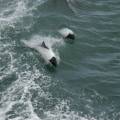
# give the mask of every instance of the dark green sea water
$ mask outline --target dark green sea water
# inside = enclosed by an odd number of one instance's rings
[[[120,0],[0,0],[0,120],[120,120]],[[24,40],[33,40],[35,39],[48,41],[52,39],[54,41],[63,40],[57,31],[64,26],[70,28],[75,32],[76,38],[73,44],[64,43],[55,47],[54,50],[60,58],[60,64],[55,70],[47,69],[44,62],[36,51],[26,47],[24,45],[21,41]]]

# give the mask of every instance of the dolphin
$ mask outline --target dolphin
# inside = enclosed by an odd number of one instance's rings
[[[71,29],[67,28],[63,28],[58,31],[64,38],[74,40],[75,39],[75,35],[73,31]]]
[[[41,55],[48,65],[49,64],[50,64],[54,66],[55,68],[57,65],[57,60],[55,54],[52,49],[47,47],[44,41],[43,41],[41,45],[41,49],[40,47],[36,48],[36,49]]]
[[[52,48],[50,48],[46,45],[44,41],[43,40],[42,44],[37,44],[39,45],[32,44],[28,41],[23,41],[25,45],[36,50],[40,53],[41,57],[43,58],[47,65],[48,64],[49,64],[55,67],[56,67],[58,63],[55,53],[53,52]]]

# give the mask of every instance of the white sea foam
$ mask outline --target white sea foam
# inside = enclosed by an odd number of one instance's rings
[[[16,71],[16,67],[15,69],[14,65],[16,61],[16,59],[14,59],[14,51],[13,53],[10,49],[12,45],[12,44],[7,43],[9,44],[3,44],[1,41],[0,52],[0,63],[2,63],[6,60],[4,59],[9,59],[3,64],[1,64],[0,71],[0,80],[1,80],[11,74]]]
[[[49,84],[50,80],[49,77],[43,75],[40,71],[35,68],[34,69],[33,71],[26,71],[19,73],[20,72],[16,73],[18,77],[16,81],[11,84],[9,88],[6,88],[6,89],[2,94],[0,102],[1,105],[0,110],[0,115],[2,118],[2,120],[4,120],[8,118],[10,120],[12,119],[16,120],[16,119],[21,120],[25,120],[23,119],[30,120],[39,120],[39,119],[35,112],[34,114],[34,109],[31,102],[32,93],[29,91],[33,90],[37,90],[39,93],[40,97],[46,97],[50,95],[49,93],[44,92],[44,90],[39,86],[42,86],[43,83],[45,89],[45,84]],[[40,76],[40,84],[42,85],[37,85],[34,80],[39,78]],[[9,114],[10,111],[14,111],[14,114],[18,116],[17,117],[13,117],[13,119],[11,114]],[[16,107],[17,105],[17,109]]]
[[[47,117],[45,120],[97,120],[93,118],[88,116],[82,117],[76,112],[71,110],[68,103],[69,103],[69,102],[65,100],[61,100],[63,101],[59,101],[61,102],[55,106],[54,110],[50,111],[46,111],[45,113]]]
[[[2,9],[4,10],[1,10],[0,15],[0,30],[3,29],[5,29],[7,26],[15,28],[13,27],[15,27],[15,23],[18,22],[22,21],[22,18],[26,16],[32,16],[32,12],[31,12],[32,10],[37,8],[37,6],[42,4],[48,0],[38,0],[32,1],[34,2],[27,0],[15,0],[10,2],[9,3],[5,8]],[[30,1],[31,2],[32,2],[32,5],[30,6],[28,5]]]
[[[45,91],[38,85],[34,82],[34,80],[39,78],[39,76],[41,81],[40,83],[45,85],[45,83],[47,84],[48,83],[50,79],[45,76],[38,70],[34,67],[33,66],[33,71],[26,70],[22,70],[22,72],[19,72],[19,70],[17,66],[15,65],[21,64],[16,60],[20,58],[15,58],[15,54],[17,54],[12,51],[12,43],[10,44],[5,44],[1,42],[0,53],[0,60],[1,64],[5,59],[3,58],[8,58],[8,60],[3,63],[7,65],[6,66],[2,68],[0,68],[0,80],[4,82],[6,77],[12,75],[13,73],[16,74],[16,80],[9,85],[5,90],[0,92],[0,120],[7,120],[5,119],[12,120],[21,120],[26,118],[26,120],[39,120],[39,119],[35,113],[30,100],[32,96],[30,90],[36,90],[38,89],[40,97],[49,95],[43,92]],[[17,115],[17,117],[12,117],[12,115],[8,112],[12,112],[10,111],[14,111],[15,115]],[[13,107],[18,106],[18,109],[16,109]],[[23,107],[26,109],[24,109],[21,108]],[[22,110],[20,111],[19,109],[23,109]],[[24,66],[23,64],[22,66]]]
[[[1,12],[0,17],[0,28],[3,29],[7,26],[13,27],[14,29],[14,23],[26,14],[27,10],[24,0],[23,2],[22,0],[17,2],[16,1],[13,3],[8,7]],[[8,12],[10,11],[12,12],[7,15],[5,14]]]
[[[59,100],[59,103],[51,110],[43,110],[44,118],[40,118],[35,111],[34,112],[35,106],[32,104],[37,104],[39,98],[44,98],[45,100],[50,99],[52,99],[52,96],[48,89],[52,84],[56,84],[54,83],[52,83],[51,78],[42,71],[41,71],[35,67],[34,65],[32,70],[29,70],[29,63],[28,65],[27,63],[28,69],[22,69],[22,67],[21,63],[17,63],[17,58],[14,57],[14,53],[11,52],[10,49],[7,51],[3,51],[10,56],[10,61],[8,64],[10,73],[11,75],[14,71],[16,75],[16,80],[10,84],[10,86],[6,88],[6,90],[0,93],[1,94],[0,105],[0,120],[7,120],[5,119],[12,120],[89,120],[90,117],[86,116],[87,117],[81,117],[78,113],[71,110],[68,103],[70,103],[68,101],[64,100],[63,101]],[[38,94],[37,99],[35,98],[33,98],[37,100],[31,101],[31,100],[33,96],[33,92],[31,91],[36,91]],[[22,70],[20,70],[15,66],[14,62],[20,65]],[[7,49],[10,45],[6,45],[3,49]],[[39,80],[39,84],[36,83],[36,80]],[[41,107],[37,110],[43,109],[40,105],[39,107]],[[90,120],[94,120],[92,117]],[[4,72],[3,76],[5,74],[5,70]],[[33,102],[37,101],[36,102],[36,103]]]

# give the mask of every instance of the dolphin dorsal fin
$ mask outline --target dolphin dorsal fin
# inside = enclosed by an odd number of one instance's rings
[[[46,45],[44,41],[43,41],[41,45],[41,47],[48,49],[49,49]]]

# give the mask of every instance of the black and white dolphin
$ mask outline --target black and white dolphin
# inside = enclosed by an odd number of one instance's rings
[[[56,67],[57,65],[57,61],[56,56],[52,49],[47,47],[44,41],[43,41],[41,45],[41,48],[38,47],[36,50],[38,51],[46,62],[48,64],[50,64]]]
[[[57,66],[58,62],[57,58],[55,54],[52,49],[53,48],[49,48],[48,45],[47,47],[44,41],[43,40],[42,44],[36,45],[32,44],[28,41],[23,41],[25,45],[31,48],[33,48],[39,52],[41,56],[44,60],[46,63],[47,64],[51,65],[55,67]]]
[[[73,31],[71,29],[67,28],[63,28],[58,31],[63,37],[63,38],[70,39],[74,40],[75,39],[75,35]]]

